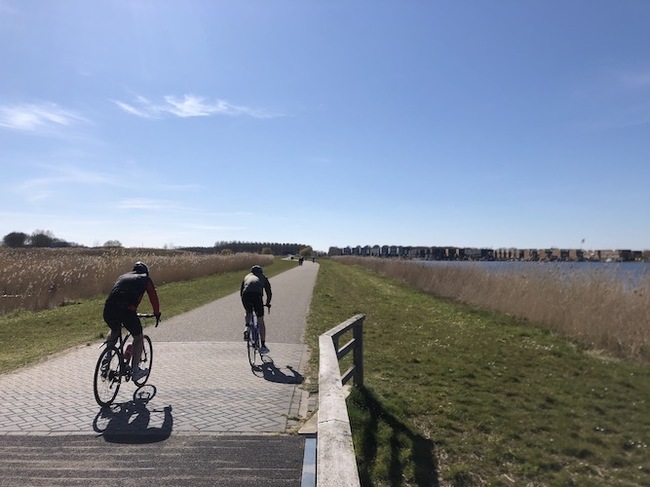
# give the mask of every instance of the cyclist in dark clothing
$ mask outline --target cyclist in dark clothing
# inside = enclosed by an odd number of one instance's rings
[[[272,295],[271,286],[269,281],[264,274],[261,266],[256,265],[251,268],[251,272],[245,276],[241,284],[240,290],[240,294],[243,306],[246,312],[246,325],[249,321],[251,312],[255,312],[258,319],[261,343],[260,354],[265,354],[269,353],[269,349],[265,346],[266,330],[264,316],[264,306],[270,307]],[[263,296],[266,292],[266,304],[263,305]]]
[[[140,319],[137,315],[137,308],[146,292],[151,303],[156,320],[160,320],[161,315],[159,301],[155,286],[149,275],[148,267],[143,262],[136,262],[132,271],[122,275],[118,278],[105,302],[103,316],[104,320],[111,329],[107,342],[108,346],[116,344],[123,325],[133,336],[132,365],[132,375],[135,380],[147,375],[148,369],[139,369],[143,339],[143,329]]]

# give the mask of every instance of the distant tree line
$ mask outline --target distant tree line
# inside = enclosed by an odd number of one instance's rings
[[[264,254],[281,255],[285,255],[290,254],[294,255],[299,254],[306,249],[311,249],[311,247],[305,244],[291,243],[252,242],[232,241],[217,241],[213,247],[184,247],[180,249],[185,250],[206,253],[218,253],[222,254],[235,253],[243,253],[243,252]]]
[[[23,232],[11,232],[3,237],[2,242],[4,246],[13,248],[30,247],[46,248],[67,247],[77,246],[77,245],[55,237],[51,231],[43,230],[36,230],[30,235]]]
[[[3,237],[2,242],[2,246],[12,248],[22,248],[26,247],[45,248],[85,247],[83,245],[68,241],[55,237],[51,231],[37,229],[30,235],[26,233],[17,231],[11,232]],[[122,244],[117,240],[110,240],[104,243],[103,247],[122,247]]]
[[[311,256],[313,252],[312,246],[303,244],[291,243],[250,242],[234,241],[217,241],[213,247],[183,247],[178,249],[195,252],[227,254],[238,253],[253,253],[275,255],[294,255]],[[4,236],[2,240],[2,246],[13,248],[22,248],[26,247],[45,248],[84,247],[83,245],[70,242],[55,237],[50,230],[35,230],[31,235],[21,232],[12,232]],[[109,240],[104,243],[102,247],[121,248],[122,244],[117,240]]]

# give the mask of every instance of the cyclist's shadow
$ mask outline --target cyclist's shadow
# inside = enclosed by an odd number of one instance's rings
[[[289,375],[275,365],[271,357],[266,354],[263,358],[263,363],[256,366],[254,372],[261,372],[261,373],[265,380],[272,382],[287,384],[302,384],[304,381],[304,377],[290,365],[285,366],[290,373]]]
[[[93,429],[103,437],[107,442],[116,443],[128,443],[132,444],[143,443],[150,443],[163,441],[170,437],[173,426],[172,405],[166,406],[162,409],[148,409],[147,404],[155,394],[155,387],[151,385],[146,385],[141,387],[134,392],[133,400],[125,403],[114,404],[109,407],[102,408],[94,419]],[[162,423],[158,426],[152,425],[152,414],[159,417],[162,413]]]

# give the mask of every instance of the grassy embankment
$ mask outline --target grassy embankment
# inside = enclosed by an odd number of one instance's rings
[[[102,319],[103,305],[106,295],[102,294],[89,298],[77,300],[64,306],[42,311],[31,311],[17,310],[0,317],[0,373],[8,371],[37,361],[51,354],[59,352],[73,346],[94,343],[104,337],[108,329]],[[152,276],[156,283],[161,305],[163,319],[185,312],[219,298],[238,291],[243,274],[249,269],[251,262],[256,263],[260,260],[251,254],[247,254],[240,259],[225,258],[227,265],[219,264],[223,269],[220,273],[209,276],[174,282],[168,280],[181,276],[162,269],[169,269],[176,258],[172,257],[164,263],[161,256],[157,260],[150,257],[147,261],[159,264],[158,273],[155,272],[157,266],[152,266]],[[295,262],[287,261],[276,258],[271,265],[265,265],[265,274],[270,277],[295,266]],[[140,312],[150,312],[150,306],[146,295],[140,307]],[[126,268],[118,272],[125,272],[132,263],[133,259],[127,255],[124,264]],[[181,257],[180,264],[187,265],[186,257]],[[112,277],[113,281],[118,275],[117,270]],[[205,268],[207,261],[200,259]],[[216,255],[213,259],[220,260]],[[166,281],[170,283],[159,284]]]
[[[435,296],[448,298],[483,309],[506,313],[532,322],[545,329],[578,342],[595,352],[601,352],[650,364],[650,328],[647,323],[650,312],[650,276],[646,274],[627,281],[613,271],[607,273],[601,268],[592,269],[588,267],[572,268],[566,263],[539,263],[535,265],[514,266],[508,271],[495,272],[469,263],[424,263],[406,260],[359,257],[336,257],[339,262],[358,265],[390,278],[396,279]]]
[[[366,389],[354,390],[348,402],[361,477],[364,486],[395,485],[522,485],[631,486],[650,485],[650,370],[647,365],[597,357],[575,344],[512,316],[479,310],[428,295],[398,281],[386,278],[359,267],[322,261],[309,319],[309,340],[313,347],[318,334],[358,313],[366,314],[364,334]]]
[[[611,485],[648,485],[650,481],[648,451],[650,424],[650,372],[647,366],[598,358],[584,352],[582,348],[512,317],[484,312],[433,297],[401,283],[356,267],[322,260],[309,320],[308,340],[313,347],[318,334],[357,313],[366,313],[365,338],[366,389],[353,391],[349,405],[363,485]],[[98,340],[106,330],[101,320],[102,296],[45,312],[19,312],[0,318],[0,371],[14,368],[70,346]],[[175,315],[237,290],[242,271],[158,286],[165,316]],[[271,276],[297,264],[278,260],[266,270]]]

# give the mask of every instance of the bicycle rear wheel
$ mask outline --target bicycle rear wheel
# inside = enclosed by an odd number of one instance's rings
[[[146,384],[152,369],[153,359],[153,351],[151,339],[147,335],[143,335],[143,343],[141,356],[139,366],[142,369],[148,369],[148,373],[144,376],[137,380],[134,379],[134,383],[138,386],[142,386]]]
[[[248,359],[252,368],[256,365],[256,361],[259,354],[260,341],[259,340],[259,332],[256,325],[249,327],[249,334],[247,344]]]
[[[119,350],[113,346],[105,349],[100,355],[95,368],[93,388],[95,398],[98,404],[103,407],[110,405],[114,400],[118,393],[121,384],[122,374],[122,356]]]

